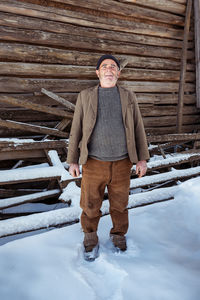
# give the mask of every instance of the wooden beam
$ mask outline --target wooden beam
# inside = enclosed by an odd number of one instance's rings
[[[99,83],[98,79],[94,80],[92,79],[88,80],[70,79],[51,79],[29,78],[9,77],[3,76],[5,77],[0,77],[0,93],[8,93],[12,90],[12,93],[18,93],[29,92],[27,93],[36,92],[40,92],[42,88],[53,91],[54,93],[63,92],[79,92],[84,89],[97,85]],[[125,81],[119,80],[119,85],[120,85],[132,91],[144,93],[144,92],[151,93],[177,93],[179,88],[178,82],[167,82],[145,81]],[[185,91],[193,93],[195,92],[195,83],[185,83]]]
[[[88,78],[96,79],[95,67],[87,66],[64,65],[56,64],[45,64],[13,62],[0,62],[0,75],[23,76],[28,76],[46,78],[44,77],[57,78],[81,78],[90,79]],[[169,81],[179,81],[180,77],[180,72],[172,70],[159,70],[140,68],[142,69],[134,68],[125,68],[121,73],[120,78],[126,80],[142,80]],[[69,103],[67,106],[68,100],[63,99],[59,101],[59,96],[49,91],[42,89],[41,92],[52,98],[58,102],[62,104],[68,108],[73,109],[73,104]],[[195,80],[195,76],[194,72],[187,72],[186,77],[186,82],[192,82]],[[128,64],[128,59],[119,64],[124,67],[125,67],[124,63]]]
[[[125,54],[131,54],[156,57],[171,58],[180,59],[180,49],[169,48],[167,47],[162,47],[162,52],[160,47],[155,46],[151,45],[144,45],[133,43],[121,43],[121,41],[115,41],[103,39],[99,39],[94,37],[79,36],[70,34],[66,34],[54,33],[46,31],[30,29],[25,29],[0,26],[0,38],[1,40],[17,42],[30,43],[49,46],[64,47],[68,49],[90,50],[92,49],[95,51],[109,52]],[[181,30],[172,32],[171,34],[167,34],[166,28],[163,33],[158,28],[154,28],[149,32],[144,33],[146,29],[142,30],[136,30],[136,34],[143,34],[152,35],[156,32],[158,36],[163,37],[167,37],[177,39],[182,39],[183,35]],[[188,49],[188,57],[192,59],[194,56],[192,51]],[[127,26],[132,27],[134,23],[126,25]],[[147,27],[145,23],[145,28]]]
[[[83,27],[73,24],[66,24],[62,22],[47,20],[40,19],[33,17],[7,13],[0,12],[0,25],[9,27],[39,30],[47,31],[49,32],[61,34],[71,34],[75,35],[101,39],[117,41],[142,44],[147,45],[155,45],[163,47],[182,48],[182,42],[181,40],[166,38],[164,39],[158,36],[157,37],[145,35],[142,34],[138,35],[132,33],[118,32],[112,30],[96,28]],[[193,48],[193,40],[189,44],[190,48]]]
[[[195,28],[195,52],[196,70],[196,104],[197,108],[200,108],[200,0],[194,0],[194,10]]]
[[[43,88],[42,87],[41,92],[44,94],[48,96],[64,106],[73,111],[75,110],[75,105],[70,102],[67,100],[61,97],[54,93]]]
[[[184,5],[181,3],[177,3],[172,1],[166,0],[147,0],[149,1],[143,0],[121,0],[121,2],[128,3],[130,3],[142,5],[146,7],[156,8],[162,11],[165,11],[170,12],[176,14],[180,14],[184,15],[185,11],[185,5]],[[53,0],[55,1],[57,0]]]
[[[54,115],[71,119],[73,118],[73,115],[70,113],[56,108],[52,108],[47,106],[45,106],[38,104],[32,103],[29,101],[24,100],[20,100],[14,97],[8,96],[0,96],[0,102],[7,103],[17,106],[33,110],[43,112]]]
[[[178,142],[183,141],[187,142],[196,140],[200,139],[200,133],[196,133],[198,134],[180,134],[162,135],[152,136],[148,136],[147,139],[149,143],[155,143],[171,142],[176,141]]]
[[[4,61],[6,60],[18,62],[44,63],[53,64],[72,65],[87,66],[91,66],[95,67],[100,54],[96,52],[87,52],[55,48],[44,46],[33,45],[4,42],[0,42],[0,56]],[[180,62],[181,61],[167,58],[151,57],[142,57],[133,55],[121,55],[117,55],[118,60],[128,60],[128,67],[138,68],[166,70],[180,70]],[[194,71],[195,69],[194,64],[188,63],[187,68],[188,71]]]
[[[181,133],[182,132],[183,116],[184,95],[185,87],[185,76],[186,72],[187,56],[188,38],[189,34],[190,22],[191,13],[192,5],[192,0],[188,0],[187,5],[185,21],[184,34],[183,44],[181,62],[181,67],[180,80],[178,98],[177,117],[177,133]]]
[[[47,128],[40,126],[32,125],[20,122],[17,122],[9,120],[4,120],[0,119],[0,126],[5,127],[11,129],[18,129],[24,131],[36,132],[42,134],[46,134],[61,137],[66,138],[70,135],[68,133],[59,131],[60,130]]]
[[[163,22],[169,24],[174,24],[183,26],[184,20],[182,16],[178,15],[174,15],[170,13],[160,11],[159,14],[153,9],[151,9],[132,4],[130,6],[129,4],[125,5],[122,3],[110,0],[97,1],[95,0],[87,1],[81,0],[79,5],[84,8],[87,6],[93,10],[98,11],[98,15],[104,15],[108,20],[108,14],[117,14],[122,15],[125,17],[131,17],[144,20],[145,19],[147,20]],[[89,19],[89,14],[79,12],[71,10],[64,9],[60,9],[56,7],[45,7],[28,3],[28,0],[24,3],[20,3],[19,1],[15,0],[1,0],[0,5],[0,10],[2,11],[16,13],[23,15],[36,16],[39,18],[55,20],[69,23],[72,22],[72,17],[77,17],[79,17],[79,21],[82,26],[86,25],[87,27],[85,20]],[[95,20],[96,15],[90,13],[90,19]],[[163,0],[162,7],[165,7],[165,0]],[[67,17],[71,17],[71,20],[67,20]],[[75,4],[73,0],[72,0],[71,4]],[[183,5],[180,9],[184,10]],[[153,8],[155,8],[155,4],[154,2]],[[62,3],[64,1],[59,1]],[[85,16],[88,15],[88,18]],[[78,22],[78,18],[77,19],[77,24]]]
[[[5,199],[1,199],[0,202],[0,209],[7,209],[7,208],[16,206],[21,205],[27,203],[40,201],[51,198],[52,197],[58,197],[60,194],[61,193],[59,189],[54,189],[54,190],[39,192],[31,194],[18,196],[19,197],[13,197]]]

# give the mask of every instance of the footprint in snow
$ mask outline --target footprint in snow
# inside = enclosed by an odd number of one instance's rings
[[[110,260],[104,252],[104,247],[100,247],[99,252],[100,250],[100,255],[95,261],[91,262],[86,262],[83,257],[82,250],[82,245],[80,244],[78,248],[78,257],[76,261],[76,270],[79,274],[80,279],[85,282],[89,288],[93,291],[94,299],[103,300],[107,299],[112,300],[123,300],[122,291],[122,283],[125,277],[128,275],[126,271],[117,266],[115,262],[110,262]]]

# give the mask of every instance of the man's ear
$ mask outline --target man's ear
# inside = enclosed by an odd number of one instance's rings
[[[99,76],[99,70],[96,70],[96,74],[98,78]]]
[[[118,74],[118,78],[119,78],[121,73],[119,69]]]

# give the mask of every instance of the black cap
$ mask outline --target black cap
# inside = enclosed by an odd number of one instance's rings
[[[107,54],[102,56],[101,56],[98,61],[97,63],[96,70],[98,70],[103,60],[104,61],[106,59],[111,59],[116,62],[117,65],[120,70],[120,62],[112,55]]]

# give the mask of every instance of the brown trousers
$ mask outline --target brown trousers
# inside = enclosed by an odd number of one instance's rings
[[[128,229],[128,212],[127,207],[128,203],[130,180],[130,172],[132,164],[128,158],[113,162],[101,161],[89,158],[86,164],[83,165],[82,171],[81,198],[80,205],[82,209],[81,222],[82,228],[85,233],[97,231],[99,220],[102,214],[100,209],[101,209],[105,188],[107,185],[110,207],[110,213],[113,225],[113,226],[110,232],[112,234],[125,235]]]

